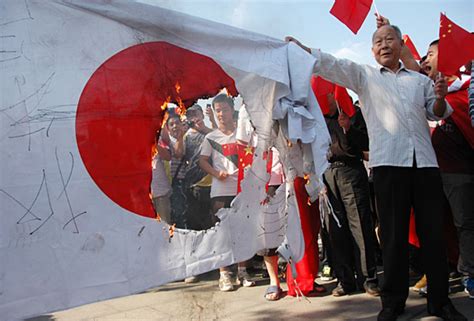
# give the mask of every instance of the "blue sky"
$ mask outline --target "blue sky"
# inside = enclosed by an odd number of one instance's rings
[[[375,29],[374,6],[356,36],[345,26],[329,13],[334,1],[330,0],[252,0],[248,1],[240,0],[215,0],[211,1],[183,0],[139,0],[143,2],[154,4],[170,9],[267,35],[276,38],[282,39],[287,35],[291,35],[297,38],[310,47],[319,48],[327,52],[362,63],[375,64],[370,50],[371,46],[371,35]],[[374,0],[379,12],[390,19],[392,23],[399,26],[404,34],[409,34],[420,54],[424,55],[430,42],[438,37],[440,12],[445,12],[450,19],[468,31],[474,31],[474,0]]]

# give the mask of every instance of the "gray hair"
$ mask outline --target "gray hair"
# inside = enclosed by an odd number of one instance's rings
[[[404,38],[402,38],[402,33],[399,27],[395,25],[387,25],[387,26],[392,28],[395,31],[396,35],[400,41]],[[373,34],[372,38],[372,42],[373,44],[374,40],[376,34],[378,30],[378,28]]]

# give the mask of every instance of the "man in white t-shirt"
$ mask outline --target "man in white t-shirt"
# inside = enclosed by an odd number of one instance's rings
[[[207,134],[203,142],[201,150],[200,165],[202,169],[212,176],[211,198],[219,198],[226,197],[232,200],[237,193],[237,184],[238,162],[237,143],[235,133],[235,127],[233,117],[233,107],[230,107],[227,103],[223,103],[223,108],[217,102],[216,114],[218,114],[218,129]]]
[[[206,172],[212,176],[211,195],[211,210],[214,215],[222,208],[228,208],[237,193],[238,169],[238,157],[237,142],[235,134],[236,126],[234,118],[234,103],[232,98],[224,94],[220,94],[214,98],[212,103],[217,121],[218,128],[206,135],[201,148],[201,154],[199,162],[200,167]],[[233,290],[233,285],[230,276],[229,267],[222,267],[220,271],[219,287],[221,291],[229,291]],[[237,283],[246,286],[251,286],[255,283],[250,281],[245,267],[245,263],[239,263]]]

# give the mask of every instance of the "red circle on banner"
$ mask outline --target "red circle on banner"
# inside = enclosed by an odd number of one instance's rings
[[[156,132],[160,128],[164,111],[160,108],[169,97],[172,102],[181,99],[185,106],[189,106],[199,98],[215,96],[224,86],[233,97],[237,93],[233,79],[228,76],[217,63],[210,58],[164,42],[151,42],[130,47],[112,56],[95,71],[87,83],[80,97],[76,115],[76,138],[80,155],[89,174],[100,189],[113,201],[125,209],[142,216],[156,217],[150,198],[151,168],[151,154]]]

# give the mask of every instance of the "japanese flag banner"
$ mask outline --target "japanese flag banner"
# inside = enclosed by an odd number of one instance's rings
[[[315,59],[294,44],[157,7],[130,1],[83,1],[3,0],[0,4],[0,167],[0,317],[5,320],[19,319],[100,300],[136,293],[155,286],[248,259],[259,249],[277,246],[286,240],[296,262],[302,257],[301,231],[291,184],[283,184],[274,199],[264,204],[267,175],[263,154],[272,144],[272,122],[278,118],[280,123],[291,123],[293,106],[306,107],[312,126],[305,133],[303,161],[296,175],[287,175],[289,180],[306,172],[302,167],[309,168],[316,180],[327,166],[325,158],[329,137],[320,109],[310,90],[310,78]],[[259,137],[250,174],[242,181],[243,191],[235,198],[232,208],[219,211],[220,222],[209,230],[200,231],[173,229],[165,222],[156,219],[150,196],[152,150],[156,133],[162,125],[166,101],[189,107],[198,99],[216,96],[224,87],[231,96],[241,95]],[[260,222],[269,208],[282,217],[280,228],[265,229]],[[286,148],[282,142],[279,147],[283,162],[292,169]]]

